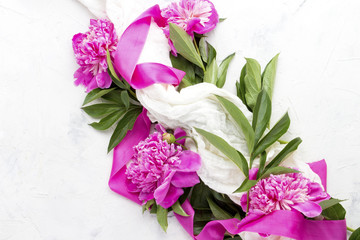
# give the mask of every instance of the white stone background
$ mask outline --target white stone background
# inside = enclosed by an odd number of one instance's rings
[[[170,216],[168,234],[163,233],[154,216],[147,214],[142,215],[140,207],[112,192],[106,184],[110,173],[112,157],[106,153],[110,132],[98,132],[86,124],[92,121],[80,108],[85,94],[84,90],[73,85],[73,73],[77,68],[71,48],[71,39],[74,34],[86,31],[89,21],[93,16],[85,7],[75,0],[0,0],[0,97],[0,240],[35,239],[58,240],[77,239],[190,239],[174,218]],[[228,17],[209,37],[209,41],[218,49],[219,60],[236,50],[236,57],[230,67],[226,88],[234,93],[234,82],[238,77],[245,57],[251,57],[259,60],[262,66],[276,53],[280,53],[273,103],[274,113],[271,121],[275,121],[288,109],[292,120],[289,137],[301,136],[303,142],[298,150],[307,161],[314,161],[324,158],[328,161],[328,191],[334,197],[348,200],[343,204],[348,212],[347,217],[348,225],[355,228],[360,226],[360,129],[360,2],[356,0],[236,0],[215,0],[215,4],[221,17]]]

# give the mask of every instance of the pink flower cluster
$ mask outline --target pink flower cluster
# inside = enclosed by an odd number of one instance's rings
[[[173,23],[183,28],[191,37],[195,33],[204,34],[214,29],[219,21],[219,18],[216,10],[213,4],[208,0],[181,0],[180,2],[176,2],[172,3],[167,7],[161,10],[161,14],[167,21],[167,23]],[[169,25],[166,25],[163,30],[166,36],[169,37]],[[169,42],[173,52],[177,52],[170,40]]]
[[[85,33],[79,33],[75,35],[72,40],[73,48],[77,63],[81,66],[75,73],[74,76],[76,79],[75,84],[85,86],[87,91],[88,92],[96,88],[109,88],[111,84],[111,79],[107,71],[108,66],[106,58],[107,50],[110,52],[114,51],[118,42],[118,37],[115,31],[113,23],[105,19],[98,19],[100,20],[91,19],[90,22],[89,31]]]
[[[134,147],[134,154],[126,170],[128,191],[140,194],[138,199],[144,202],[155,199],[156,203],[165,208],[171,207],[184,192],[182,188],[194,186],[195,184],[199,183],[199,179],[196,173],[200,166],[200,156],[192,151],[182,150],[182,147],[164,140],[162,132],[156,132]],[[175,132],[175,137],[184,136],[183,130]],[[163,129],[162,127],[157,129]]]
[[[318,203],[331,197],[325,192],[324,192],[320,184],[311,181],[300,173],[290,173],[292,174],[272,175],[265,179],[260,180],[254,187],[252,187],[249,193],[249,212],[258,212],[267,214],[276,210],[296,210],[308,217],[315,217],[320,215],[322,210]],[[247,207],[247,197],[245,193],[241,200],[241,205],[244,211]]]

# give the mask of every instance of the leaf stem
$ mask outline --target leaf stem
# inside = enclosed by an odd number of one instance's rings
[[[195,36],[194,35],[193,42],[195,47],[198,54],[199,54],[201,60],[201,56],[199,48],[197,44]],[[205,69],[202,63],[202,69],[204,72],[204,74],[206,70]]]
[[[128,89],[130,94],[137,99],[136,93],[129,88],[130,89]]]
[[[197,43],[195,37],[193,38],[193,42],[197,51],[197,52],[200,56],[200,51],[197,45]]]
[[[347,230],[351,232],[354,232],[355,230],[347,226]]]
[[[249,190],[247,193],[247,208],[246,213],[250,212],[249,211],[249,199],[250,201],[249,196]]]

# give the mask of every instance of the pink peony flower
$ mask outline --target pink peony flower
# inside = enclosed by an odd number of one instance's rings
[[[289,173],[291,174],[271,175],[268,178],[260,180],[255,186],[250,189],[249,196],[249,212],[257,212],[266,214],[278,210],[296,210],[308,217],[315,217],[320,215],[322,210],[320,205],[318,203],[331,197],[325,192],[324,192],[320,184],[312,182],[307,178],[303,177],[301,173]],[[247,197],[245,193],[241,199],[241,205],[244,211],[247,209]]]
[[[196,172],[200,166],[200,156],[192,151],[183,150],[181,146],[169,142],[163,139],[163,127],[159,126],[156,128],[161,131],[154,133],[134,147],[134,154],[126,170],[127,182],[126,182],[128,190],[131,192],[139,193],[139,199],[145,203],[150,200],[155,199],[156,203],[165,208],[171,207],[184,192],[182,188],[193,186],[199,182],[199,178]],[[185,131],[177,129],[174,133],[176,139],[177,138],[184,135]]]
[[[113,23],[105,19],[98,19],[100,20],[91,19],[90,22],[89,31],[85,33],[79,33],[73,36],[72,43],[76,60],[80,67],[75,73],[74,76],[76,78],[75,83],[77,85],[85,85],[87,92],[88,92],[96,88],[109,88],[112,82],[107,70],[108,67],[106,59],[106,50],[108,49],[110,53],[115,51],[118,40]]]
[[[213,4],[208,0],[181,0],[180,2],[176,2],[172,3],[167,7],[161,10],[161,15],[166,19],[168,23],[173,23],[183,28],[188,34],[192,36],[196,33],[200,34],[204,34],[214,29],[219,21],[219,18],[216,10]],[[169,25],[166,25],[163,29],[166,36],[169,37]],[[169,38],[169,43],[173,52],[177,53],[172,43]]]

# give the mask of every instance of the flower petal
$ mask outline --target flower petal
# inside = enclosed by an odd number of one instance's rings
[[[184,150],[179,156],[180,161],[181,159],[181,163],[178,168],[177,171],[184,172],[192,172],[196,171],[200,168],[201,164],[201,160],[200,155],[194,152],[188,150]]]
[[[302,213],[307,217],[312,218],[320,215],[322,211],[322,209],[320,205],[316,203],[310,201],[306,201],[308,202],[298,203],[292,206],[292,208],[297,210]]]
[[[186,132],[182,129],[180,128],[176,128],[174,131],[174,135],[175,139],[179,139],[178,138],[186,136]],[[184,139],[186,138],[182,139],[178,141],[177,142],[183,145],[185,145],[185,140],[187,139]]]
[[[182,188],[187,187],[191,187],[195,185],[200,182],[199,178],[196,172],[176,172],[173,177],[170,183],[176,187]]]
[[[103,73],[98,73],[96,76],[96,80],[98,87],[103,88],[101,89],[109,88],[112,82],[110,75],[106,72],[101,72]]]
[[[154,196],[158,204],[163,201],[166,196],[168,193],[170,187],[170,183],[172,178],[176,172],[174,171],[173,171],[168,174],[168,175],[164,180],[160,186],[154,191]]]
[[[158,204],[164,208],[168,208],[172,206],[184,192],[183,189],[175,187],[176,186],[171,185],[168,192],[166,196],[162,202],[159,202],[157,201]]]

